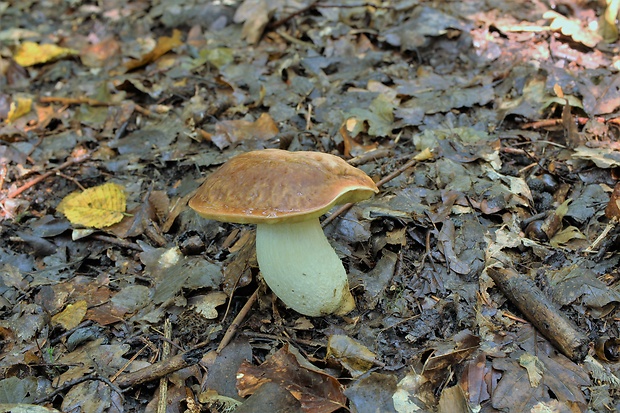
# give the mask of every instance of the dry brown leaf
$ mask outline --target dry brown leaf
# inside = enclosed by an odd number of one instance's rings
[[[252,394],[267,382],[273,382],[279,384],[288,390],[296,399],[300,401],[304,412],[321,413],[329,413],[344,407],[346,402],[342,387],[338,381],[333,377],[313,366],[294,349],[289,350],[289,345],[286,345],[259,366],[254,366],[247,361],[242,364],[237,375],[237,387],[242,397]]]
[[[132,70],[146,65],[156,60],[163,55],[174,48],[182,44],[180,31],[175,29],[173,32],[172,37],[163,36],[158,39],[156,45],[153,50],[145,54],[139,59],[129,61],[125,63],[126,70]]]
[[[73,304],[68,304],[62,312],[57,314],[52,317],[52,322],[61,326],[66,330],[70,330],[76,327],[83,319],[87,311],[87,305],[86,301],[81,300],[76,302]]]
[[[331,335],[328,341],[327,356],[336,358],[351,374],[353,377],[357,377],[366,372],[375,364],[376,356],[366,347],[350,337],[343,335]]]
[[[253,122],[245,120],[226,120],[217,123],[215,127],[216,134],[212,136],[212,140],[221,150],[231,144],[235,144],[245,140],[253,139],[262,140],[267,140],[276,136],[279,132],[277,125],[271,116],[267,113],[263,113],[257,120]]]

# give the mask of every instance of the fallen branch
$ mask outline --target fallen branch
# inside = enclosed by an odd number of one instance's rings
[[[515,306],[524,314],[526,319],[536,327],[540,333],[544,336],[563,354],[575,362],[580,362],[587,355],[589,338],[577,329],[575,325],[560,312],[555,304],[549,299],[544,294],[535,284],[532,280],[521,275],[512,269],[489,267],[486,271],[495,283]]]
[[[39,98],[40,103],[55,103],[65,105],[67,106],[72,105],[79,105],[84,104],[95,107],[118,106],[122,103],[118,102],[106,102],[84,97],[77,98],[73,98],[52,96],[44,96]],[[139,105],[134,102],[134,107],[136,111],[146,116],[158,117],[158,115],[147,109]]]
[[[259,289],[257,288],[237,315],[231,324],[228,328],[217,349],[216,350],[216,354],[220,354],[220,353],[229,343],[240,326],[242,321],[246,316],[250,310],[252,306],[257,299]]]
[[[7,198],[14,198],[19,195],[26,190],[37,184],[41,182],[52,175],[56,175],[61,170],[73,165],[81,163],[85,161],[90,158],[90,154],[87,153],[80,156],[70,159],[57,167],[30,180],[23,185],[13,190],[8,192]]]
[[[119,376],[114,380],[114,384],[120,388],[127,388],[147,382],[160,379],[165,376],[174,372],[198,363],[201,359],[208,349],[210,343],[206,342],[200,344],[194,348],[165,360],[160,361],[142,369]]]

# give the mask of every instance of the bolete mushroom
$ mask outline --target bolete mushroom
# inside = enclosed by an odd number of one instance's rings
[[[378,188],[368,175],[335,156],[317,152],[292,152],[274,149],[267,149],[245,153],[234,157],[209,176],[190,201],[188,205],[203,217],[225,222],[257,224],[256,239],[257,260],[264,279],[273,292],[289,307],[304,315],[317,316],[332,314],[343,315],[355,308],[355,302],[349,290],[346,272],[340,260],[323,233],[319,217],[338,204],[361,201],[378,192]]]

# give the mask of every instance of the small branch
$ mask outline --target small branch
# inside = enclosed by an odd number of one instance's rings
[[[165,360],[160,361],[137,371],[125,374],[120,376],[115,380],[115,384],[120,388],[127,388],[147,382],[159,379],[174,372],[195,364],[199,362],[206,351],[209,343],[205,342],[200,344],[194,348]]]
[[[90,159],[91,155],[89,154],[85,154],[76,158],[72,158],[55,168],[47,172],[32,179],[20,187],[8,192],[7,198],[15,198],[23,192],[35,185],[41,182],[51,176],[56,175],[60,171],[70,166],[78,164]]]
[[[167,402],[168,382],[166,375],[160,379],[159,390],[159,396],[157,406],[157,413],[166,413]],[[172,329],[170,319],[166,318],[164,325],[164,335],[167,340],[171,340]],[[169,341],[164,341],[162,348],[161,360],[165,360],[169,358],[170,352],[170,345]]]
[[[376,149],[365,153],[349,160],[348,163],[353,166],[359,166],[378,159],[387,157],[392,155],[392,150],[385,148],[379,148],[381,149]]]
[[[40,103],[56,103],[64,105],[77,105],[84,104],[95,107],[116,106],[122,105],[120,102],[105,102],[94,99],[82,97],[83,98],[72,98],[64,97],[48,96],[44,96],[39,98]],[[139,105],[134,102],[134,107],[136,111],[146,116],[153,117],[159,117],[159,115]]]
[[[54,97],[56,96],[43,96],[38,99],[42,103],[58,103],[64,105],[71,105],[86,104],[92,106],[111,106],[118,105],[115,103],[110,103],[84,97],[80,98]]]
[[[302,339],[270,334],[254,332],[250,331],[245,331],[241,333],[244,336],[252,338],[265,339],[273,341],[288,342],[299,344],[311,347],[319,347],[326,348],[328,343],[322,342]]]
[[[354,4],[321,4],[320,0],[317,0],[285,17],[275,22],[268,25],[267,28],[269,30],[273,30],[287,23],[287,22],[300,15],[317,8],[360,8],[371,7],[377,9],[393,9],[393,6],[384,6],[371,3],[370,2]]]
[[[259,288],[258,287],[248,300],[241,310],[234,319],[230,326],[228,328],[217,349],[216,350],[216,354],[220,354],[220,353],[227,345],[232,339],[242,322],[249,312],[252,306],[255,302],[257,300]]]
[[[136,243],[133,243],[122,239],[101,234],[94,234],[89,236],[90,238],[115,245],[125,248],[130,249],[141,252],[144,250]]]
[[[586,355],[588,350],[588,337],[583,333],[557,309],[556,305],[544,295],[531,279],[521,275],[512,269],[489,267],[487,273],[506,296],[525,316],[527,320],[561,352],[570,359],[579,363]]]

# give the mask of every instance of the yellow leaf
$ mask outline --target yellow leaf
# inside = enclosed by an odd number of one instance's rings
[[[10,109],[6,121],[7,124],[14,121],[20,117],[25,115],[29,113],[31,109],[32,105],[32,98],[26,97],[15,97],[14,101],[10,105]]]
[[[175,28],[172,37],[163,36],[158,39],[154,49],[144,55],[139,59],[129,61],[125,63],[125,67],[129,70],[133,70],[146,65],[154,61],[175,47],[177,47],[183,44],[181,40],[181,32]]]
[[[87,305],[86,301],[81,300],[73,304],[68,304],[62,312],[57,314],[52,317],[52,323],[61,325],[65,330],[70,330],[76,327],[83,319],[87,311]]]
[[[65,215],[72,224],[80,225],[88,227],[101,228],[112,225],[121,221],[124,215],[126,207],[126,199],[123,186],[113,183],[108,183],[103,185],[87,189],[82,192],[75,192],[66,196],[57,206],[57,210]]]
[[[50,61],[59,59],[70,55],[74,55],[78,53],[76,50],[61,47],[51,44],[44,44],[40,45],[34,42],[26,41],[19,46],[14,55],[13,58],[19,65],[25,67],[49,62]]]

